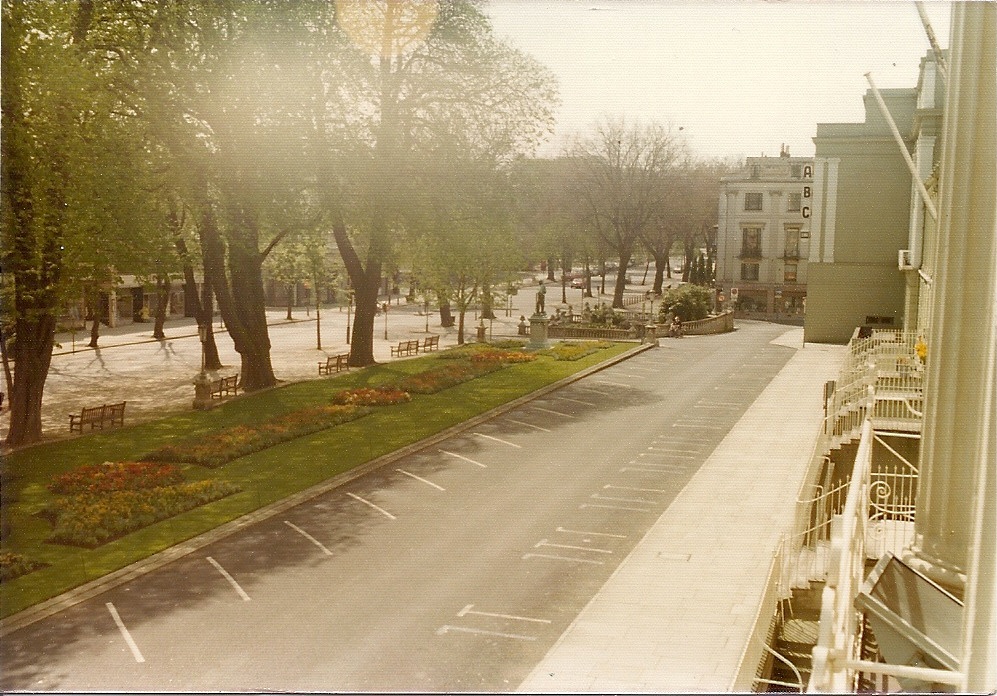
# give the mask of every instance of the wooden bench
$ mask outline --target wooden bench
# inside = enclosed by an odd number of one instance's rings
[[[325,362],[318,362],[318,371],[319,375],[337,373],[344,369],[349,370],[348,362],[350,354],[345,353],[332,356],[328,356]]]
[[[116,426],[123,425],[126,401],[114,404],[106,404],[95,407],[83,408],[80,414],[69,414],[69,421],[70,432],[83,432],[84,426],[89,426],[89,430],[103,429],[105,425]]]
[[[238,381],[239,375],[237,374],[231,376],[222,378],[218,380],[211,382],[210,387],[210,395],[211,399],[221,399],[227,396],[233,396],[237,395],[239,386]]]
[[[400,341],[397,346],[391,347],[391,356],[408,356],[418,354],[420,346],[419,339],[414,340]]]
[[[439,342],[440,336],[436,335],[432,336],[424,337],[421,349],[422,347],[423,352],[427,352],[439,349]]]

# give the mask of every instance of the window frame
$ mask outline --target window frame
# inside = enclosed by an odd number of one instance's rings
[[[743,210],[749,212],[762,212],[764,208],[764,192],[759,192],[750,191],[744,193],[744,203]],[[749,201],[754,201],[757,200],[757,207],[749,206]]]

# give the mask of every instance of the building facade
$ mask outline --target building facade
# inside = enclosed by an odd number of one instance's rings
[[[871,89],[864,95],[865,115],[864,123],[818,123],[815,139],[814,195],[808,265],[810,300],[805,321],[804,339],[808,342],[847,343],[858,327],[868,330],[902,328],[905,305],[905,280],[898,267],[898,251],[908,248],[912,200],[912,177],[886,119],[881,113]],[[908,149],[912,147],[918,89],[914,88],[880,90],[883,99]]]
[[[814,158],[792,157],[784,148],[778,157],[748,157],[743,171],[722,180],[718,214],[716,282],[718,306],[733,307],[739,316],[779,320],[802,321],[806,305],[812,205]]]

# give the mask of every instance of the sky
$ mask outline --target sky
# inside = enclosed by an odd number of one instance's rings
[[[863,74],[870,72],[878,88],[915,87],[920,60],[931,48],[914,3],[900,0],[581,0],[490,0],[487,7],[496,34],[548,66],[559,79],[562,104],[554,138],[539,151],[544,156],[558,154],[568,134],[587,131],[601,116],[623,116],[629,120],[656,121],[682,130],[693,152],[703,157],[777,156],[785,143],[793,156],[813,156],[816,123],[864,121],[863,95],[869,86]],[[949,45],[950,3],[929,0],[924,5],[941,47]]]

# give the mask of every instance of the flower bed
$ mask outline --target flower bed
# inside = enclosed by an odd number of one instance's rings
[[[43,567],[45,567],[46,564],[26,558],[17,553],[9,552],[2,552],[0,555],[0,581],[5,582],[21,576]]]
[[[60,497],[41,514],[53,523],[53,530],[47,541],[89,548],[94,548],[136,530],[224,497],[241,490],[237,485],[210,480],[137,490],[123,489],[99,493],[85,493]]]
[[[184,482],[179,468],[174,465],[144,462],[108,462],[103,464],[82,466],[67,473],[54,477],[48,488],[53,494],[70,495],[86,493],[102,493],[123,490],[138,490],[176,485]]]
[[[536,359],[536,355],[519,351],[511,351],[492,348],[489,350],[482,350],[471,355],[469,360],[474,363],[496,363],[505,364],[531,362]]]
[[[384,406],[402,403],[410,401],[411,397],[408,392],[391,387],[380,387],[376,388],[358,388],[339,392],[332,399],[334,404],[362,406]]]
[[[431,394],[476,378],[480,376],[503,368],[506,363],[496,362],[474,362],[469,361],[455,361],[399,380],[396,384],[398,388],[410,393]]]
[[[370,409],[351,405],[329,405],[296,411],[262,424],[254,426],[239,425],[218,433],[208,435],[192,440],[164,447],[146,456],[149,461],[183,462],[209,467],[216,467],[251,453],[359,418],[370,413]]]

